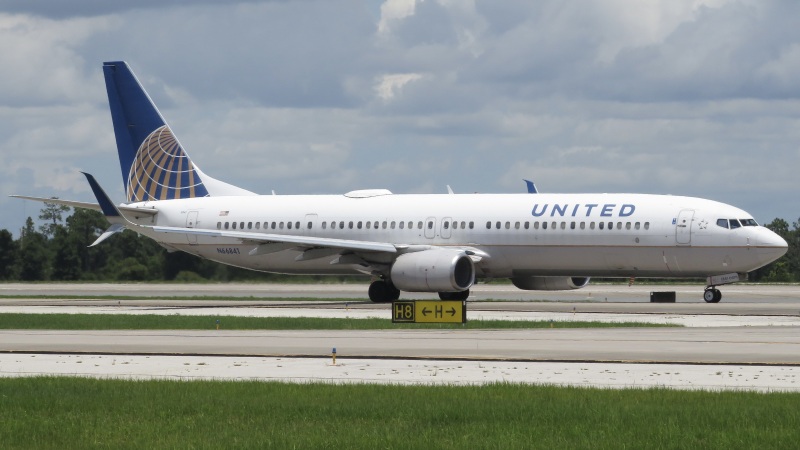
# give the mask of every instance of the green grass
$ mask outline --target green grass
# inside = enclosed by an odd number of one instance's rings
[[[187,330],[215,329],[219,319],[220,329],[231,330],[307,330],[311,329],[330,330],[426,329],[511,329],[550,328],[579,328],[655,327],[662,325],[633,322],[608,323],[598,322],[574,322],[475,320],[463,324],[394,324],[388,319],[344,319],[322,318],[270,318],[223,316],[133,315],[73,314],[26,314],[4,313],[0,315],[0,329],[45,329],[68,330],[164,330],[168,329]]]
[[[659,389],[639,390],[609,390],[500,384],[473,387],[295,384],[253,382],[169,381],[132,381],[65,378],[18,378],[0,380],[0,442],[3,448],[325,448],[346,449],[407,448],[481,448],[504,449],[531,448],[633,448],[795,448],[800,438],[800,393],[685,392]]]

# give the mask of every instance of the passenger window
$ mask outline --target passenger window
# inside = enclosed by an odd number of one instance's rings
[[[292,229],[292,222],[287,222],[287,229]]]
[[[244,229],[244,222],[240,222],[240,229]]]
[[[649,230],[650,225],[649,222],[645,222],[644,224],[644,228],[645,230]]]
[[[595,222],[591,222],[590,225],[590,229],[593,230],[595,229]]]
[[[378,229],[379,227],[379,223],[378,221],[374,221],[373,226],[374,229]]]
[[[322,225],[322,229],[327,229],[327,222],[325,222],[323,221],[321,225]]]
[[[491,222],[489,221],[487,221],[486,226],[487,229],[491,229]]]
[[[256,222],[255,225],[255,227],[258,231],[260,228],[261,223],[260,222]]]
[[[618,222],[617,225],[617,229],[620,230],[622,229],[622,222]]]
[[[366,229],[370,229],[371,227],[371,223],[372,222],[368,221],[364,224],[366,225]]]
[[[547,222],[543,222],[542,225],[542,229],[545,229],[546,231],[547,227]]]
[[[417,227],[420,229],[424,228],[423,227],[423,222],[421,221],[419,221]]]
[[[229,222],[225,222],[224,227],[227,231],[229,228]]]
[[[397,222],[393,221],[391,223],[391,229],[395,229],[396,223]]]
[[[284,228],[284,222],[280,222],[279,224],[279,228],[282,229]]]
[[[599,229],[602,230],[604,229],[604,222],[599,222]]]
[[[458,221],[453,221],[452,226],[453,230],[458,229]]]
[[[538,230],[539,228],[539,222],[534,222],[533,227],[534,225],[534,229]]]
[[[271,229],[274,229],[272,230],[276,229],[276,222],[272,222],[271,225]]]
[[[252,222],[248,222],[248,226],[247,227],[248,229],[252,229]]]
[[[527,220],[524,224],[524,229],[526,229],[526,230],[530,228],[530,224]]]
[[[349,229],[353,229],[354,225],[354,222],[353,221],[349,221],[348,223],[348,227]]]
[[[741,226],[738,220],[736,219],[729,219],[730,229],[736,229],[740,227]]]
[[[566,229],[566,222],[561,222],[561,229],[564,230]]]
[[[586,226],[585,222],[581,222],[580,225],[580,229],[583,230],[585,229],[585,224]]]
[[[506,221],[508,222],[505,222],[505,229],[510,229],[510,222]]]
[[[501,228],[501,222],[497,221],[496,224],[496,228],[499,229]]]
[[[429,230],[433,228],[433,221],[428,221],[427,226],[427,227]],[[445,228],[447,228],[446,226],[445,224]],[[446,225],[446,222],[445,223]]]
[[[222,223],[220,222],[217,223],[217,228],[218,230],[221,229]]]
[[[387,221],[383,221],[382,224],[382,228],[385,229],[387,228]]]
[[[626,224],[626,230],[631,230],[631,224],[632,223],[628,222]]]
[[[362,221],[358,221],[357,226],[358,229],[362,229]]]
[[[520,222],[515,222],[515,229],[519,229],[520,227]]]
[[[232,224],[232,229],[235,229],[233,230],[237,229],[237,224],[238,223],[234,222]]]
[[[638,222],[636,222],[634,226],[635,230],[639,230],[640,228],[640,223]]]
[[[462,221],[461,224],[461,229],[465,229],[465,225],[466,225],[465,221]]]
[[[443,224],[444,229],[449,229],[449,222],[445,221]],[[430,225],[433,223],[429,222],[429,226]],[[430,226],[429,229],[431,228]]]
[[[312,229],[312,224],[313,226],[312,222],[308,222],[307,227],[307,229],[310,229],[308,230]]]
[[[474,223],[475,222],[471,221],[469,223],[469,229],[474,229]]]
[[[608,225],[608,230],[613,230],[613,222],[609,222]]]
[[[404,229],[405,225],[405,222],[401,222],[403,221],[399,222],[399,227],[400,229]]]
[[[340,229],[344,229],[345,228],[345,224],[344,221],[340,221],[339,223],[339,227]]]
[[[551,225],[551,229],[555,230],[557,227],[557,222],[553,221]]]

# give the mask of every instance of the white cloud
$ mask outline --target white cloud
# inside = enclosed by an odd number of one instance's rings
[[[388,74],[380,76],[376,81],[374,89],[378,97],[385,101],[389,101],[399,94],[403,87],[410,82],[422,78],[422,74],[412,73],[406,74]]]

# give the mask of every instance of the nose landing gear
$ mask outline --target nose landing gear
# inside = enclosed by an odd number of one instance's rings
[[[717,303],[721,301],[722,295],[720,291],[713,286],[710,286],[705,289],[703,296],[704,301],[708,303]]]

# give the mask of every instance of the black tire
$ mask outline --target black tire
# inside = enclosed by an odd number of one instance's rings
[[[372,302],[379,303],[384,303],[388,301],[388,297],[387,286],[385,282],[381,281],[375,281],[370,284],[368,291],[369,298]]]
[[[717,289],[713,288],[709,288],[704,291],[703,298],[706,303],[717,303],[721,300],[722,296],[721,292]]]
[[[470,292],[468,288],[467,290],[456,292],[440,292],[438,293],[440,300],[460,300],[462,301],[468,299]]]

